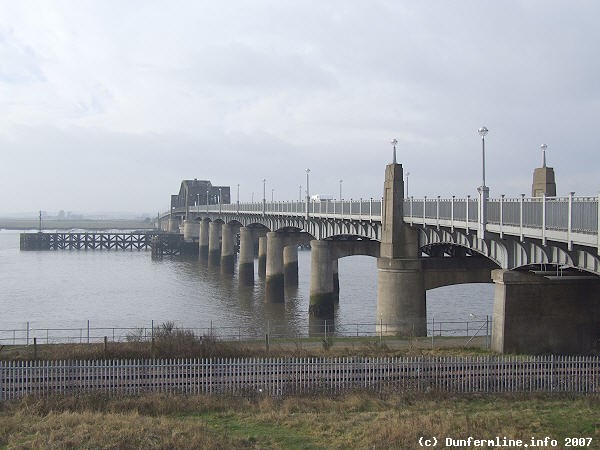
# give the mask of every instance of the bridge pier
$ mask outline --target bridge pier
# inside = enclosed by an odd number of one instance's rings
[[[333,241],[311,240],[311,269],[310,292],[309,316],[316,317],[333,317],[335,291],[334,287],[333,254]]]
[[[208,257],[208,261],[209,265],[215,266],[219,264],[220,260],[221,252],[221,240],[222,224],[221,222],[211,221],[209,225],[209,236]]]
[[[222,273],[233,274],[234,272],[235,259],[234,244],[234,227],[230,224],[223,224],[221,227],[221,235],[222,239],[221,246],[221,259],[220,257],[221,271]]]
[[[426,295],[423,270],[419,259],[378,258],[377,264],[378,270],[377,313],[377,333],[394,335],[427,336],[426,324]]]
[[[298,245],[294,243],[294,244],[285,246],[283,250],[284,279],[285,286],[298,286]]]
[[[239,283],[242,285],[253,285],[254,281],[254,260],[255,236],[252,228],[244,227],[240,227],[240,251],[238,269],[238,273]]]
[[[282,302],[284,299],[284,271],[283,258],[284,240],[281,234],[276,232],[268,232],[266,238],[267,244],[266,267],[265,290],[265,300],[268,302]]]
[[[552,353],[565,354],[598,352],[600,344],[600,280],[566,276],[551,279],[530,273],[498,269],[491,272],[495,287],[492,333],[492,350],[502,353]]]
[[[258,248],[258,274],[260,278],[265,278],[266,274],[267,249],[268,244],[267,243],[267,239],[266,235],[264,236],[260,236],[258,240],[259,243]]]
[[[333,280],[333,284],[334,302],[339,305],[339,298],[340,288],[339,277],[338,260],[337,258],[332,261]]]
[[[167,230],[168,232],[177,233],[179,232],[179,219],[176,217],[170,216],[168,220]]]
[[[200,224],[194,220],[190,220],[186,219],[183,223],[183,237],[185,242],[191,242],[199,238],[200,228]]]
[[[377,261],[378,273],[377,308],[377,332],[384,334],[399,334],[415,336],[427,336],[426,321],[425,284],[422,263],[419,257],[418,233],[405,223],[403,210],[404,194],[403,169],[401,164],[388,164],[386,168],[382,209],[382,236],[380,248],[380,256]]]
[[[209,228],[211,221],[208,219],[204,219],[200,222],[199,243],[199,257],[202,261],[206,261],[208,259],[209,247]]]

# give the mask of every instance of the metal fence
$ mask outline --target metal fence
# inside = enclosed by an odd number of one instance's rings
[[[564,393],[598,393],[600,380],[600,361],[598,357],[566,357],[555,356],[533,357],[482,356],[478,357],[394,357],[372,358],[356,357],[189,359],[66,361],[0,361],[0,401],[19,398],[27,395],[40,396],[96,391],[111,394],[136,394],[144,392],[159,392],[201,394],[265,395],[280,396],[308,393],[335,393],[358,389],[377,391],[395,390],[416,392],[497,393],[549,392]]]
[[[221,340],[240,341],[263,340],[267,335],[269,339],[286,338],[298,338],[314,336],[357,337],[387,337],[388,331],[394,329],[394,324],[382,322],[345,323],[323,320],[311,321],[305,331],[294,331],[287,322],[268,322],[264,327],[252,326],[218,326],[192,327],[176,326],[177,330],[188,332],[199,338],[207,336]],[[0,329],[0,345],[32,345],[35,337],[37,344],[84,343],[102,343],[105,338],[110,342],[150,341],[154,335],[163,325],[153,322],[135,327],[98,327],[88,321],[79,327],[48,327],[32,326],[28,321],[23,328]],[[433,319],[427,322],[428,336],[488,336],[491,331],[491,320],[488,316],[483,320],[459,321]]]

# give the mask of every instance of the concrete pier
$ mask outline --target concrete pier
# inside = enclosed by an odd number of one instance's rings
[[[283,248],[284,242],[281,236],[275,232],[268,232],[266,237],[267,243],[266,273],[265,284],[265,300],[268,302],[284,302],[284,281],[283,258]]]
[[[254,252],[255,242],[253,230],[247,227],[240,227],[240,251],[238,269],[238,273],[239,283],[242,285],[253,285],[254,281]]]
[[[311,271],[310,292],[309,315],[315,317],[326,317],[333,316],[334,306],[333,258],[332,253],[332,241],[313,240],[311,243]]]
[[[291,287],[298,286],[298,247],[296,243],[292,245],[288,245],[284,247],[283,252],[284,278],[285,286]]]
[[[199,239],[200,227],[200,223],[193,220],[185,219],[183,225],[183,235],[184,241],[189,242]]]
[[[212,221],[209,225],[209,236],[208,259],[209,265],[217,266],[220,262],[221,250],[221,242],[222,222],[216,222]]]
[[[339,278],[338,259],[334,259],[332,262],[333,282],[333,286],[334,302],[339,305],[339,301],[340,287]]]
[[[170,216],[168,220],[168,224],[167,228],[168,232],[177,233],[179,233],[179,219],[175,217]]]
[[[377,312],[377,332],[392,335],[427,336],[426,323],[426,294],[422,267],[419,259],[409,259],[379,258],[377,262],[378,271]]]
[[[267,243],[267,236],[261,236],[258,240],[259,244],[258,249],[258,273],[259,277],[264,278],[266,275],[267,248],[268,244]]]
[[[221,273],[233,274],[234,272],[235,259],[234,244],[234,227],[230,224],[223,224],[221,228],[222,245],[221,246]]]
[[[492,272],[495,289],[492,332],[492,350],[502,353],[523,353],[586,354],[600,351],[600,280],[592,277],[586,278],[569,276],[548,278],[530,273],[497,269]]]
[[[203,219],[200,223],[199,242],[199,258],[204,261],[208,260],[209,246],[209,227],[211,222],[207,219]]]

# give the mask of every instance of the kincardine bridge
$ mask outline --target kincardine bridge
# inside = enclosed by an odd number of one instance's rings
[[[298,284],[298,246],[311,244],[310,316],[329,320],[339,299],[338,258],[354,255],[367,255],[377,258],[378,279],[376,320],[378,333],[426,336],[426,290],[453,284],[493,282],[495,286],[491,348],[499,352],[554,353],[584,353],[600,350],[600,210],[599,197],[557,197],[553,169],[546,166],[544,145],[543,166],[534,170],[532,197],[506,198],[489,198],[489,189],[485,183],[485,162],[477,198],[405,198],[403,168],[396,163],[395,144],[393,163],[386,166],[382,199],[353,201],[312,201],[309,195],[308,181],[305,202],[231,203],[229,186],[213,186],[208,181],[184,180],[178,195],[171,196],[171,209],[157,217],[156,231],[148,233],[114,234],[74,233],[70,234],[28,233],[21,236],[21,248],[34,250],[66,248],[91,249],[140,249],[152,246],[153,256],[186,251],[195,254],[210,265],[220,265],[221,271],[232,274],[235,270],[236,238],[239,234],[238,280],[242,284],[254,284],[254,260],[258,255],[258,275],[265,278],[265,302],[284,302],[284,286]],[[483,161],[485,157],[485,128],[481,128]]]
[[[160,215],[158,225],[163,231],[183,233],[183,240],[193,247],[208,264],[220,265],[223,272],[234,273],[235,237],[239,234],[238,278],[241,284],[254,284],[254,260],[258,253],[258,273],[265,277],[265,301],[284,301],[284,286],[298,283],[298,246],[311,243],[310,316],[330,318],[339,294],[338,259],[352,255],[367,255],[377,258],[378,279],[376,319],[380,333],[426,336],[426,290],[453,284],[495,282],[492,336],[492,349],[501,352],[554,353],[584,353],[598,350],[600,339],[600,275],[599,197],[555,197],[554,171],[545,165],[535,170],[532,198],[490,198],[484,175],[477,199],[405,198],[403,168],[396,161],[394,153],[394,162],[386,167],[382,200],[338,201],[312,201],[307,193],[305,202],[230,203],[228,187],[212,187],[208,181],[188,180],[183,182],[179,195],[172,197],[171,210]]]

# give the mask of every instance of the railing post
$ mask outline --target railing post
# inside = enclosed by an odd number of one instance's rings
[[[438,231],[440,228],[439,222],[440,216],[439,208],[440,206],[440,197],[438,194],[436,201],[436,224]]]
[[[499,211],[499,225],[500,237],[502,240],[503,236],[503,206],[504,202],[505,194],[502,194],[500,198]]]
[[[546,240],[546,194],[542,192],[542,245],[546,245],[547,241]]]
[[[469,209],[470,199],[470,195],[467,195],[466,204],[466,229],[467,235],[469,232]]]
[[[362,220],[362,201],[363,203],[362,196],[359,201],[359,220]]]
[[[451,224],[451,232],[454,232],[454,205],[455,197],[456,196],[452,195],[451,200],[451,216],[450,220]]]
[[[523,218],[524,204],[524,200],[525,194],[521,194],[520,197],[520,211],[519,215],[520,231],[520,242],[524,242],[523,225]]]
[[[575,192],[570,192],[569,196],[568,205],[568,219],[567,240],[568,250],[572,252],[573,246],[571,237],[572,229],[573,207],[573,199]]]

